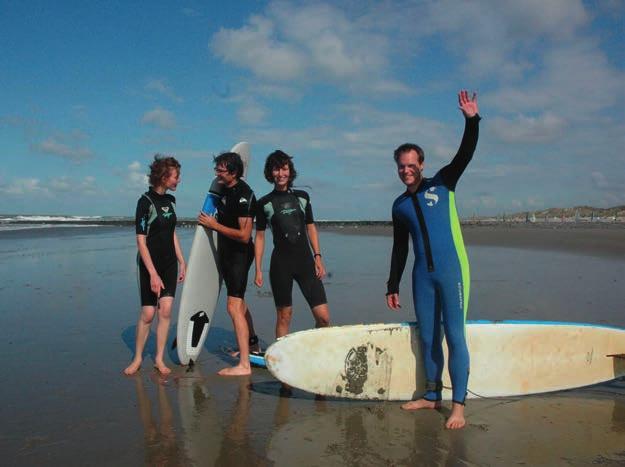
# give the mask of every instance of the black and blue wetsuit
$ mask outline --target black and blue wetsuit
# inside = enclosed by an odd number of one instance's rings
[[[160,297],[175,297],[177,281],[177,260],[174,242],[174,233],[177,220],[175,209],[175,197],[170,194],[160,194],[151,189],[142,195],[137,202],[135,221],[137,235],[145,235],[147,248],[154,266],[163,283],[165,288],[161,290]],[[157,306],[158,296],[150,289],[150,277],[146,267],[138,253],[137,257],[138,269],[138,279],[142,306]]]
[[[220,270],[229,296],[243,299],[246,291],[249,268],[254,258],[254,245],[251,237],[247,243],[242,243],[219,233],[218,238],[218,254]],[[217,204],[217,218],[220,224],[235,229],[240,229],[239,218],[249,218],[249,222],[253,222],[256,208],[256,199],[252,190],[245,181],[240,180],[232,187],[223,187],[221,200]]]
[[[259,207],[256,218],[256,231],[265,231],[268,224],[271,227],[274,247],[271,258],[270,269],[270,281],[275,304],[277,308],[292,306],[292,293],[293,279],[297,282],[306,300],[311,308],[327,303],[324,287],[320,279],[316,276],[314,259],[311,252],[307,230],[307,225],[315,223],[309,196],[305,191],[290,189],[286,191],[279,191],[275,190],[264,196],[258,201]]]
[[[457,183],[472,157],[477,144],[480,116],[466,119],[463,138],[458,152],[450,164],[444,167],[431,178],[423,178],[415,194],[405,192],[395,200],[392,210],[394,238],[390,273],[388,283],[388,293],[398,293],[400,280],[407,260],[409,235],[412,239],[415,260],[412,275],[412,283],[415,311],[420,330],[424,363],[427,381],[425,399],[434,401],[441,399],[442,375],[444,364],[441,329],[442,322],[449,351],[449,371],[452,384],[454,402],[463,403],[466,396],[469,372],[469,356],[465,336],[465,324],[469,297],[470,279],[469,266],[455,203],[455,191]]]

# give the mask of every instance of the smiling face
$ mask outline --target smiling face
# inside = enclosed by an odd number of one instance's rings
[[[283,191],[287,189],[289,184],[290,173],[289,164],[285,164],[281,167],[277,167],[272,170],[272,175],[274,180],[275,188],[278,190]]]
[[[404,152],[398,157],[397,162],[398,175],[401,181],[406,185],[409,190],[413,189],[414,191],[418,187],[422,179],[422,173],[424,164],[421,160],[420,162],[418,153],[414,150],[411,150]]]
[[[229,172],[225,164],[218,164],[215,168],[215,173],[219,182],[228,187],[234,186],[237,182],[236,172]]]

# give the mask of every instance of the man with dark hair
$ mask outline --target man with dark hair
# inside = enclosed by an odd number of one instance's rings
[[[404,404],[402,408],[408,410],[440,408],[441,404],[442,376],[444,365],[441,329],[442,323],[449,351],[449,369],[452,385],[452,412],[446,423],[448,429],[462,428],[465,424],[464,408],[469,372],[469,355],[465,337],[465,324],[469,295],[469,266],[455,205],[455,191],[457,182],[469,163],[477,146],[479,122],[477,99],[475,94],[470,98],[464,89],[458,96],[460,109],[465,117],[465,131],[459,150],[451,163],[444,167],[431,178],[423,178],[424,152],[418,145],[405,144],[397,148],[394,155],[400,180],[406,185],[407,190],[394,201],[392,212],[394,238],[390,272],[388,281],[387,306],[395,311],[400,308],[399,285],[408,255],[408,241],[411,236],[415,260],[412,277],[414,305],[419,327],[426,379],[425,393],[421,399]]]
[[[229,376],[250,375],[251,371],[249,359],[250,346],[258,346],[258,339],[254,332],[251,315],[244,300],[249,268],[254,258],[254,247],[251,236],[256,206],[256,200],[253,192],[247,183],[241,179],[244,169],[243,162],[238,154],[229,152],[219,155],[214,160],[216,177],[223,186],[222,200],[218,204],[216,218],[201,212],[198,219],[200,224],[218,232],[218,258],[220,269],[227,291],[227,310],[232,320],[238,343],[240,360],[238,365],[220,370],[219,375]]]

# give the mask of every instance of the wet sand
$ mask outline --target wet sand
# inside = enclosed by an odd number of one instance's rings
[[[616,465],[625,463],[625,380],[551,394],[515,398],[470,400],[467,406],[468,427],[456,433],[443,429],[449,403],[442,410],[406,414],[393,402],[322,401],[296,389],[291,397],[281,397],[279,383],[265,370],[255,369],[249,378],[221,378],[214,372],[233,362],[221,349],[234,344],[234,334],[221,302],[201,358],[193,371],[174,365],[175,351],[170,351],[166,360],[173,365],[173,375],[162,379],[152,368],[155,335],[150,336],[143,367],[135,377],[124,377],[120,372],[131,359],[138,304],[134,264],[135,247],[132,229],[101,227],[6,235],[0,234],[0,333],[0,361],[5,377],[0,388],[0,449],[3,465],[340,465]],[[470,226],[464,229],[473,273],[470,319],[533,319],[593,322],[625,327],[625,256],[622,252],[624,230],[554,230]],[[330,276],[325,282],[334,324],[413,320],[408,282],[402,281],[403,310],[395,314],[384,309],[383,300],[391,238],[387,227],[384,232],[367,231],[365,235],[339,235],[324,229],[320,238]],[[266,344],[272,341],[275,312],[268,288],[257,290],[250,284],[248,299],[259,335]],[[292,331],[312,326],[312,319],[300,295],[296,294]],[[184,250],[188,255],[192,229],[179,231]]]
[[[601,256],[606,257],[625,257],[625,224],[576,224],[572,223],[564,224],[514,224],[510,223],[488,224],[471,223],[462,225],[463,236],[467,245],[491,246],[571,252],[576,254]],[[392,236],[392,225],[369,225],[367,226],[333,226],[323,227],[322,230],[349,235],[373,235]]]

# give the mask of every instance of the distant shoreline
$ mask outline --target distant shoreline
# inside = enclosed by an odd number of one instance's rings
[[[465,243],[469,246],[486,246],[569,252],[579,254],[625,260],[625,223],[603,223],[599,222],[587,223],[566,222],[562,223],[482,223],[468,222],[462,224],[462,230]],[[392,229],[391,225],[343,226],[331,225],[333,226],[320,226],[320,230],[349,235],[361,235],[392,236]]]

